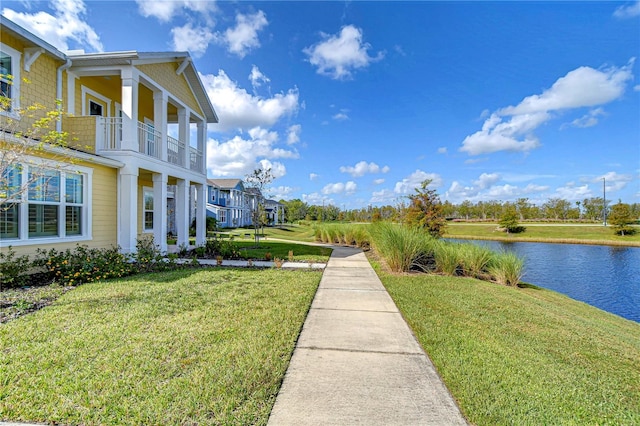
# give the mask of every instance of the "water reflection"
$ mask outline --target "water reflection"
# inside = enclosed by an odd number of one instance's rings
[[[523,281],[559,292],[602,309],[632,320],[640,322],[640,248],[630,247],[537,243],[482,241],[463,240],[487,246],[495,250],[505,250],[512,251],[525,259],[525,269]]]

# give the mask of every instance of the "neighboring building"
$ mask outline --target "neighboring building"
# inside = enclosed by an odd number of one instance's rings
[[[267,199],[269,200],[265,200],[265,209],[267,217],[267,222],[269,226],[278,225],[285,222],[285,206],[281,203],[275,200]]]
[[[71,154],[47,149],[33,153],[10,175],[14,183],[26,182],[35,171],[47,167],[46,180],[12,199],[11,187],[0,189],[0,250],[12,245],[18,253],[32,253],[37,248],[72,249],[78,242],[93,247],[119,246],[124,252],[135,252],[137,239],[149,234],[164,252],[167,248],[166,237],[168,230],[175,231],[179,245],[189,243],[189,228],[194,212],[200,220],[196,220],[196,245],[204,244],[206,237],[205,223],[206,201],[206,140],[207,124],[219,121],[188,53],[184,52],[138,52],[134,51],[90,54],[64,53],[4,17],[0,17],[0,58],[3,77],[0,82],[3,95],[12,99],[12,107],[0,112],[0,148],[6,150],[22,142],[4,126],[7,118],[18,118],[17,109],[39,102],[51,110],[57,108],[56,99],[61,99],[65,116],[58,130],[69,132]],[[22,116],[20,126],[27,126],[31,122]],[[71,158],[69,165],[59,158]]]
[[[251,226],[251,197],[247,192],[241,179],[208,179],[207,215],[216,218],[219,227],[225,228],[232,227],[240,227]]]

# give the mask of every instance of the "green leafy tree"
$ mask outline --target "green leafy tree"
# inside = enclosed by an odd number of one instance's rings
[[[428,179],[421,183],[420,188],[415,188],[416,194],[408,195],[409,204],[406,210],[405,218],[405,222],[411,226],[415,226],[425,229],[433,236],[437,238],[441,237],[444,233],[446,225],[446,220],[443,213],[443,206],[438,195],[436,190],[428,188],[432,181]]]
[[[256,198],[252,208],[252,222],[254,229],[254,235],[256,246],[259,246],[259,231],[266,223],[266,218],[265,199],[264,194],[270,184],[275,178],[270,168],[265,169],[255,169],[252,173],[245,176],[246,187],[254,190],[252,191]]]
[[[519,233],[523,232],[527,229],[518,223],[519,214],[513,205],[505,210],[501,217],[500,216],[499,225],[506,230],[507,233]]]
[[[620,235],[633,235],[637,230],[631,225],[634,223],[634,219],[631,208],[628,204],[623,203],[620,201],[611,207],[611,211],[608,217],[609,224],[613,225],[615,234]]]

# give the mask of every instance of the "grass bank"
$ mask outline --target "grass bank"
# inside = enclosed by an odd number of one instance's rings
[[[321,276],[320,272],[268,270],[186,270],[140,275],[128,278],[85,285],[63,295],[51,306],[0,326],[0,419],[6,420],[90,425],[131,424],[266,424],[300,330]]]
[[[509,234],[496,230],[498,223],[470,223],[448,222],[444,237],[449,238],[474,239],[482,239],[504,241],[542,242],[559,243],[634,246],[640,246],[640,231],[632,236],[615,236],[612,228],[599,225],[567,224],[560,224],[522,223],[526,228],[525,233]]]
[[[532,287],[516,288],[497,285],[474,279],[417,274],[393,275],[385,272],[374,262],[377,273],[471,423],[479,425],[534,424],[640,424],[640,324],[610,314],[551,291]]]

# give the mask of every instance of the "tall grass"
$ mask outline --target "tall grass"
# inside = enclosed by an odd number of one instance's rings
[[[395,272],[407,272],[411,270],[419,270],[451,276],[466,276],[491,281],[510,286],[517,286],[522,276],[524,264],[523,260],[511,252],[496,253],[485,247],[464,243],[453,243],[441,240],[437,240],[419,229],[384,222],[371,226],[371,234],[372,244],[376,250],[385,260],[390,269]]]
[[[431,251],[431,238],[428,234],[420,232],[412,228],[397,225],[390,223],[382,222],[375,225],[371,228],[371,233],[375,248],[378,252],[383,254],[389,267],[394,271],[399,272],[406,272],[416,268],[422,268],[425,263],[427,254]]]
[[[356,224],[343,224],[331,223],[329,224],[321,224],[315,225],[314,230],[315,239],[318,241],[330,244],[352,245],[365,248],[369,247],[371,238],[368,229],[368,225]]]
[[[494,254],[488,265],[487,269],[495,281],[501,284],[511,286],[517,286],[521,279],[523,274],[524,265],[524,261],[515,254],[511,252],[502,252]]]

